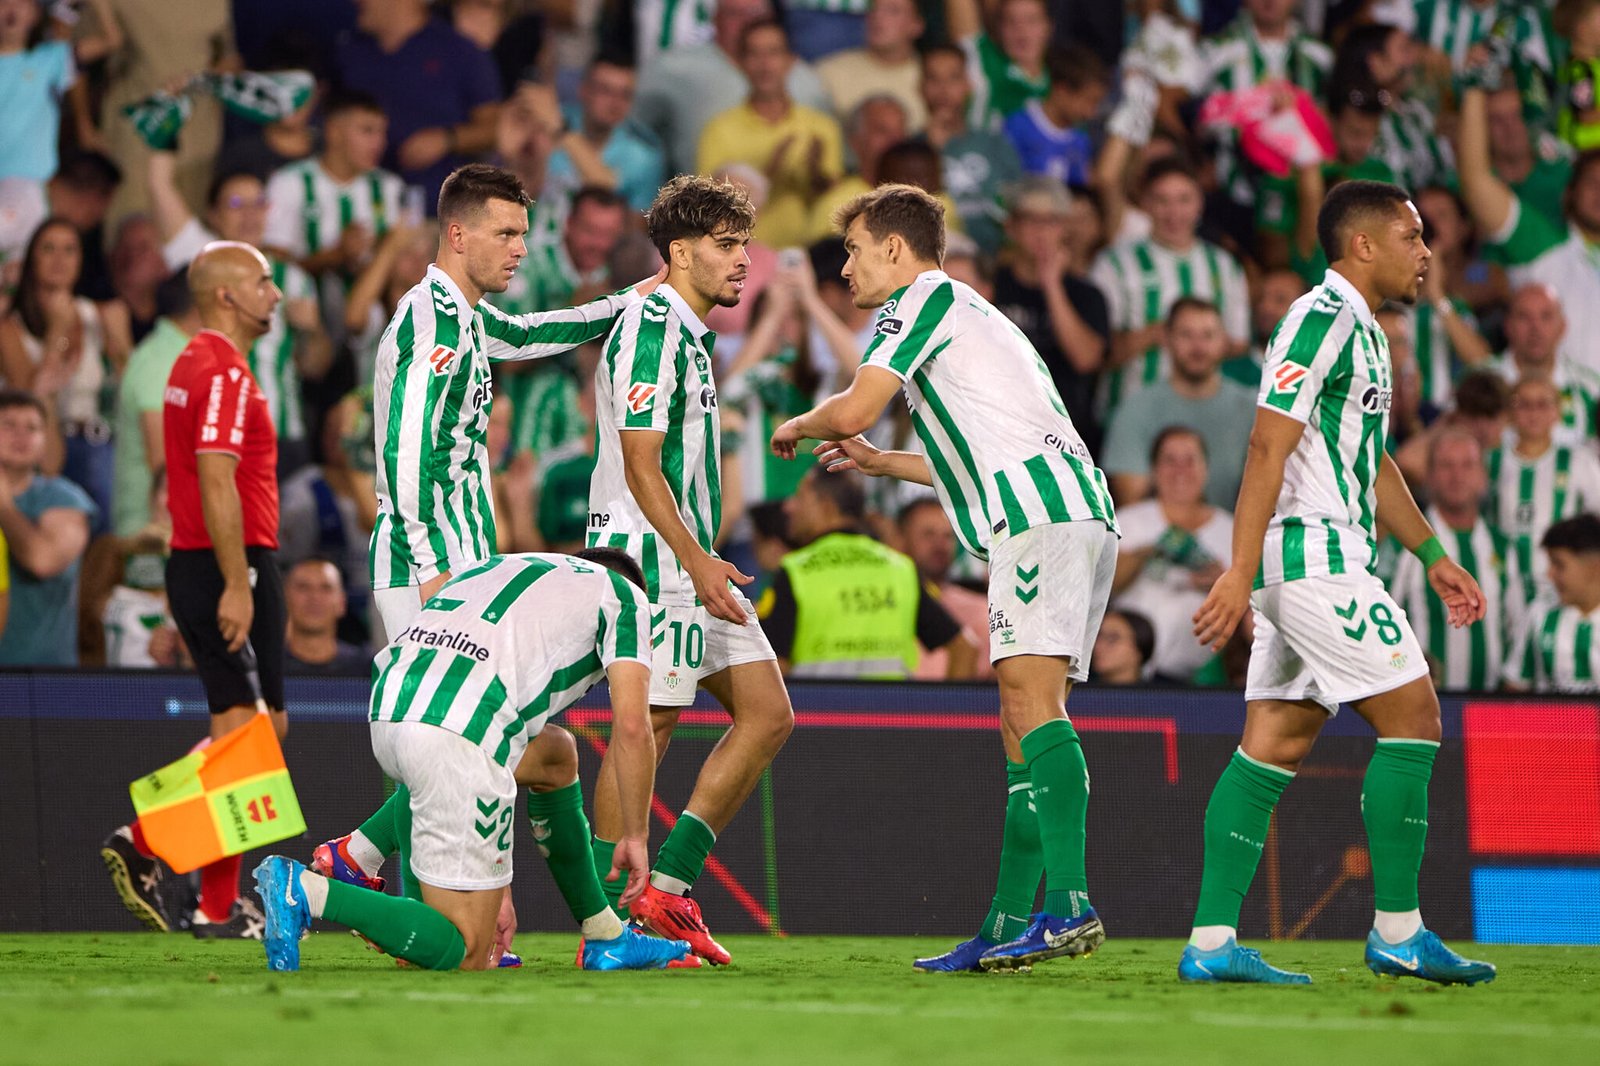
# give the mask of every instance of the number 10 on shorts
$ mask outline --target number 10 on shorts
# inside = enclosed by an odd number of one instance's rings
[[[1368,623],[1369,619],[1379,641],[1386,646],[1398,645],[1403,639],[1402,631],[1387,605],[1383,603],[1372,604],[1365,617],[1361,617],[1357,600],[1352,598],[1346,606],[1333,608],[1339,619],[1345,636],[1357,642],[1364,640],[1369,628]]]

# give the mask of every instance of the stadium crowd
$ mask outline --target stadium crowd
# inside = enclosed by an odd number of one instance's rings
[[[819,475],[766,449],[774,428],[846,384],[873,338],[874,313],[853,306],[832,210],[883,181],[916,184],[941,198],[952,230],[945,271],[987,296],[1029,340],[1110,482],[1123,528],[1112,602],[1092,663],[1099,681],[1241,686],[1251,634],[1214,655],[1191,636],[1191,616],[1226,563],[1265,343],[1291,303],[1323,277],[1315,207],[1344,178],[1391,180],[1412,191],[1433,254],[1419,302],[1379,313],[1395,357],[1391,447],[1451,556],[1476,577],[1491,600],[1485,620],[1455,632],[1413,558],[1388,550],[1385,574],[1445,688],[1600,691],[1600,546],[1589,527],[1551,526],[1600,507],[1600,316],[1600,206],[1600,114],[1577,105],[1600,79],[1600,0],[1092,0],[275,0],[0,0],[0,585],[7,610],[0,665],[182,667],[187,657],[166,605],[162,558],[169,540],[160,417],[168,372],[198,324],[183,270],[216,237],[262,247],[285,298],[248,357],[277,429],[289,672],[366,674],[381,642],[366,548],[375,521],[372,368],[395,302],[424,275],[438,238],[432,208],[445,175],[473,159],[499,163],[534,193],[527,256],[509,291],[489,298],[510,314],[559,308],[628,286],[660,265],[639,220],[664,180],[683,171],[718,175],[745,187],[759,209],[742,302],[711,315],[724,441],[722,554],[761,578],[754,600],[780,658],[795,676],[830,676],[827,613],[846,596],[905,630],[888,676],[987,677],[986,574],[919,486]],[[500,551],[571,550],[584,544],[595,455],[594,343],[567,357],[498,365],[490,433]],[[909,413],[897,409],[867,434],[883,447],[916,448]],[[842,568],[818,580],[816,559]]]

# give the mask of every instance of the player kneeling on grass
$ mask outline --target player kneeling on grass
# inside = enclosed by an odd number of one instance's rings
[[[1419,561],[1455,628],[1483,618],[1486,602],[1475,579],[1448,556],[1385,449],[1394,377],[1388,342],[1373,313],[1388,299],[1414,305],[1430,257],[1418,211],[1402,189],[1382,182],[1348,181],[1329,192],[1317,219],[1318,238],[1331,264],[1321,284],[1296,301],[1271,337],[1235,516],[1231,567],[1215,583],[1193,620],[1199,641],[1221,650],[1247,609],[1253,612],[1254,634],[1246,686],[1246,717],[1241,744],[1218,781],[1204,815],[1204,865],[1193,934],[1178,964],[1183,981],[1309,984],[1310,976],[1274,968],[1235,941],[1240,910],[1263,850],[1273,809],[1324,726],[1345,702],[1373,726],[1379,737],[1359,797],[1368,839],[1377,909],[1364,960],[1373,973],[1468,985],[1493,979],[1495,967],[1458,956],[1422,925],[1417,884],[1428,829],[1428,786],[1441,735],[1439,704],[1422,650],[1403,612],[1372,572],[1379,520]]]
[[[373,750],[384,771],[409,789],[410,830],[403,849],[423,899],[390,896],[323,876],[286,857],[272,855],[258,866],[255,877],[267,917],[265,944],[269,969],[298,970],[300,937],[315,917],[347,925],[395,957],[428,969],[484,969],[490,965],[502,907],[512,876],[511,838],[516,792],[513,768],[549,718],[576,702],[604,674],[609,682],[613,716],[611,748],[625,824],[609,876],[628,877],[622,900],[629,903],[643,893],[648,872],[646,841],[656,758],[648,702],[652,646],[650,614],[641,571],[625,554],[601,547],[571,556],[540,554],[494,556],[449,581],[379,655],[370,713]],[[586,969],[661,969],[688,954],[688,944],[628,930],[602,900],[585,924],[579,962]]]

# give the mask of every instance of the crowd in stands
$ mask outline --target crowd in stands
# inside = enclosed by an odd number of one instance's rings
[[[1316,236],[1316,208],[1330,185],[1362,177],[1409,188],[1433,253],[1419,302],[1378,312],[1394,356],[1390,446],[1449,553],[1474,574],[1490,600],[1484,622],[1451,631],[1415,558],[1386,549],[1384,571],[1446,689],[1600,690],[1600,546],[1585,515],[1600,511],[1600,111],[1600,0],[446,0],[0,0],[0,621],[0,665],[182,667],[187,662],[162,590],[168,536],[160,411],[168,372],[198,325],[183,269],[205,243],[222,237],[262,247],[285,297],[249,357],[278,431],[290,672],[366,674],[377,642],[366,550],[375,515],[371,382],[378,342],[398,298],[423,275],[438,238],[432,210],[443,177],[475,159],[508,167],[533,194],[527,257],[509,290],[488,298],[510,314],[563,307],[632,284],[659,265],[640,218],[665,178],[694,170],[744,185],[759,209],[742,303],[712,314],[724,436],[722,553],[760,578],[753,598],[789,671],[827,677],[805,653],[842,586],[800,565],[818,555],[882,571],[898,631],[853,676],[968,679],[989,674],[984,564],[962,553],[942,511],[919,487],[826,474],[767,452],[771,429],[846,384],[872,339],[875,313],[852,305],[833,208],[884,181],[918,184],[945,202],[950,235],[946,272],[976,289],[1027,337],[1112,486],[1122,532],[1112,603],[1092,658],[1097,681],[1241,685],[1249,632],[1215,655],[1192,638],[1190,617],[1226,564],[1264,353],[1275,325],[1327,269]],[[564,358],[497,366],[490,436],[501,551],[568,550],[583,545],[595,444],[594,344]],[[883,447],[915,447],[909,413],[898,409],[868,434]],[[314,91],[285,96],[295,70],[310,73]]]

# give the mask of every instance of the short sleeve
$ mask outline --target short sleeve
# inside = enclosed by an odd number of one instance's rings
[[[170,270],[177,271],[192,261],[208,243],[217,238],[196,218],[191,218],[163,247],[162,252],[164,261]]]
[[[669,429],[671,401],[678,388],[676,360],[667,345],[667,322],[670,307],[665,300],[650,299],[620,319],[605,356],[612,383],[612,420],[619,430],[651,430],[664,433]]]
[[[598,652],[603,666],[608,667],[618,661],[632,661],[650,665],[652,661],[652,629],[649,603],[635,586],[620,574],[607,570],[610,586],[610,595],[604,596],[600,608]]]
[[[1338,362],[1340,351],[1349,339],[1353,323],[1352,318],[1309,302],[1293,307],[1272,338],[1264,358],[1258,405],[1275,410],[1303,423],[1308,423],[1326,380]]]
[[[239,367],[219,367],[200,381],[203,398],[199,404],[191,403],[187,409],[193,421],[193,438],[196,442],[196,454],[217,453],[227,454],[243,460],[247,409],[254,383],[250,375]]]
[[[263,238],[264,244],[303,257],[314,253],[318,250],[307,247],[304,238],[304,228],[301,224],[302,183],[295,168],[281,168],[271,176],[266,187],[268,209]]]
[[[58,94],[64,94],[77,80],[78,74],[71,46],[67,41],[54,41],[42,46],[52,50],[50,76],[52,89]]]
[[[884,304],[874,324],[872,340],[863,357],[861,366],[876,366],[890,371],[903,380],[910,378],[942,345],[950,333],[950,314],[954,301],[954,288],[947,280],[933,285],[911,285]]]

